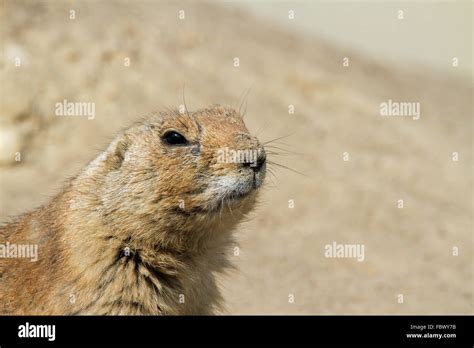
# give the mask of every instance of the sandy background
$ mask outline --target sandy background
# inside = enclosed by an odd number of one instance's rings
[[[60,189],[67,177],[76,173],[105,146],[117,130],[153,110],[181,105],[184,84],[187,107],[194,110],[215,103],[238,105],[240,96],[249,88],[246,124],[263,141],[290,134],[277,145],[296,153],[272,159],[307,176],[277,168],[277,178],[268,182],[256,213],[239,228],[240,254],[231,256],[239,271],[221,279],[229,314],[254,314],[473,313],[472,147],[472,75],[449,72],[456,68],[435,71],[422,65],[376,60],[371,56],[273,23],[269,18],[254,16],[232,3],[145,1],[109,1],[1,1],[0,17],[2,54],[1,60],[0,147],[0,221],[40,205]],[[379,104],[388,100],[421,102],[421,118],[417,122],[409,118],[385,118],[379,115]],[[54,116],[55,104],[63,100],[96,102],[96,118]],[[365,244],[365,260],[324,258],[324,246],[333,242]],[[441,52],[450,37],[438,38]],[[343,56],[350,58],[350,67],[342,67]],[[288,114],[288,104],[295,105],[295,114]],[[459,162],[452,161],[452,152],[459,152]],[[397,200],[404,199],[404,209],[397,209]],[[240,57],[240,67],[234,67],[233,57]],[[342,152],[349,152],[350,161],[343,161]],[[178,19],[179,10],[185,10],[185,20]],[[397,294],[404,294],[404,303],[398,303]],[[290,210],[287,201],[294,200],[296,206]],[[459,256],[453,256],[453,247],[459,247]],[[130,58],[131,66],[124,66],[124,58]],[[76,18],[71,20],[69,11],[74,9]],[[16,153],[21,152],[21,161],[15,162]],[[15,58],[20,58],[21,66],[15,67]],[[289,294],[294,295],[295,303],[289,303]]]

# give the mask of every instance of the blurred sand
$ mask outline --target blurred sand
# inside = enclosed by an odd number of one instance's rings
[[[192,110],[216,103],[238,105],[239,96],[249,88],[246,126],[264,141],[291,134],[278,145],[300,154],[273,159],[307,175],[302,176],[279,168],[273,185],[269,179],[254,217],[239,228],[240,255],[231,257],[239,269],[222,279],[229,314],[255,314],[472,313],[473,272],[472,187],[472,89],[469,78],[416,71],[408,66],[386,65],[313,38],[287,32],[230,6],[189,2],[63,1],[59,2],[2,1],[0,16],[3,55],[1,59],[0,160],[0,221],[42,204],[104,147],[117,130],[151,111],[181,105],[184,84],[187,106]],[[379,104],[389,99],[421,102],[421,119],[380,117]],[[63,100],[96,102],[96,119],[55,117],[54,104]],[[324,246],[333,242],[365,244],[365,261],[324,258]],[[16,151],[21,151],[21,163],[12,163]],[[350,67],[342,67],[342,57],[350,57]],[[185,21],[177,18],[180,9],[185,9]],[[240,67],[233,67],[233,57],[240,57]],[[459,162],[452,162],[452,152],[459,152]],[[342,160],[343,151],[351,154],[348,163]],[[76,19],[69,20],[69,10],[76,10]],[[295,105],[295,114],[288,114],[288,104]],[[404,199],[405,208],[397,209],[398,199]],[[397,303],[397,294],[404,294],[404,304]],[[130,57],[131,67],[124,67],[124,57]],[[21,58],[21,68],[14,65],[15,56]],[[459,247],[459,256],[451,256],[454,246]],[[295,208],[288,209],[288,200],[295,200]],[[294,304],[287,301],[290,293],[296,298]]]

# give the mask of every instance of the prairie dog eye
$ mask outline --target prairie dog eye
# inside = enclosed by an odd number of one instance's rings
[[[174,146],[181,145],[187,145],[189,144],[187,140],[184,136],[179,133],[175,131],[167,131],[162,137],[162,139],[166,144]]]

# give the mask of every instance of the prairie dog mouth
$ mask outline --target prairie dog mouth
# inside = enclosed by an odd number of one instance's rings
[[[255,175],[250,176],[252,177],[243,178],[235,176],[223,176],[214,181],[208,192],[211,200],[218,209],[223,205],[242,202],[241,201],[253,192],[255,192],[257,188],[261,186],[261,183],[257,183],[258,181]]]

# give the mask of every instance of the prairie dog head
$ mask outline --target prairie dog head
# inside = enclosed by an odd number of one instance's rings
[[[81,176],[92,178],[96,200],[100,199],[101,209],[96,210],[106,222],[120,229],[127,228],[148,238],[146,227],[159,226],[166,230],[187,231],[204,230],[217,225],[225,227],[236,223],[253,207],[257,192],[264,182],[266,168],[266,155],[262,144],[254,137],[250,135],[240,115],[233,109],[220,106],[189,113],[168,112],[155,115],[135,125],[118,136],[104,153],[92,161]]]

